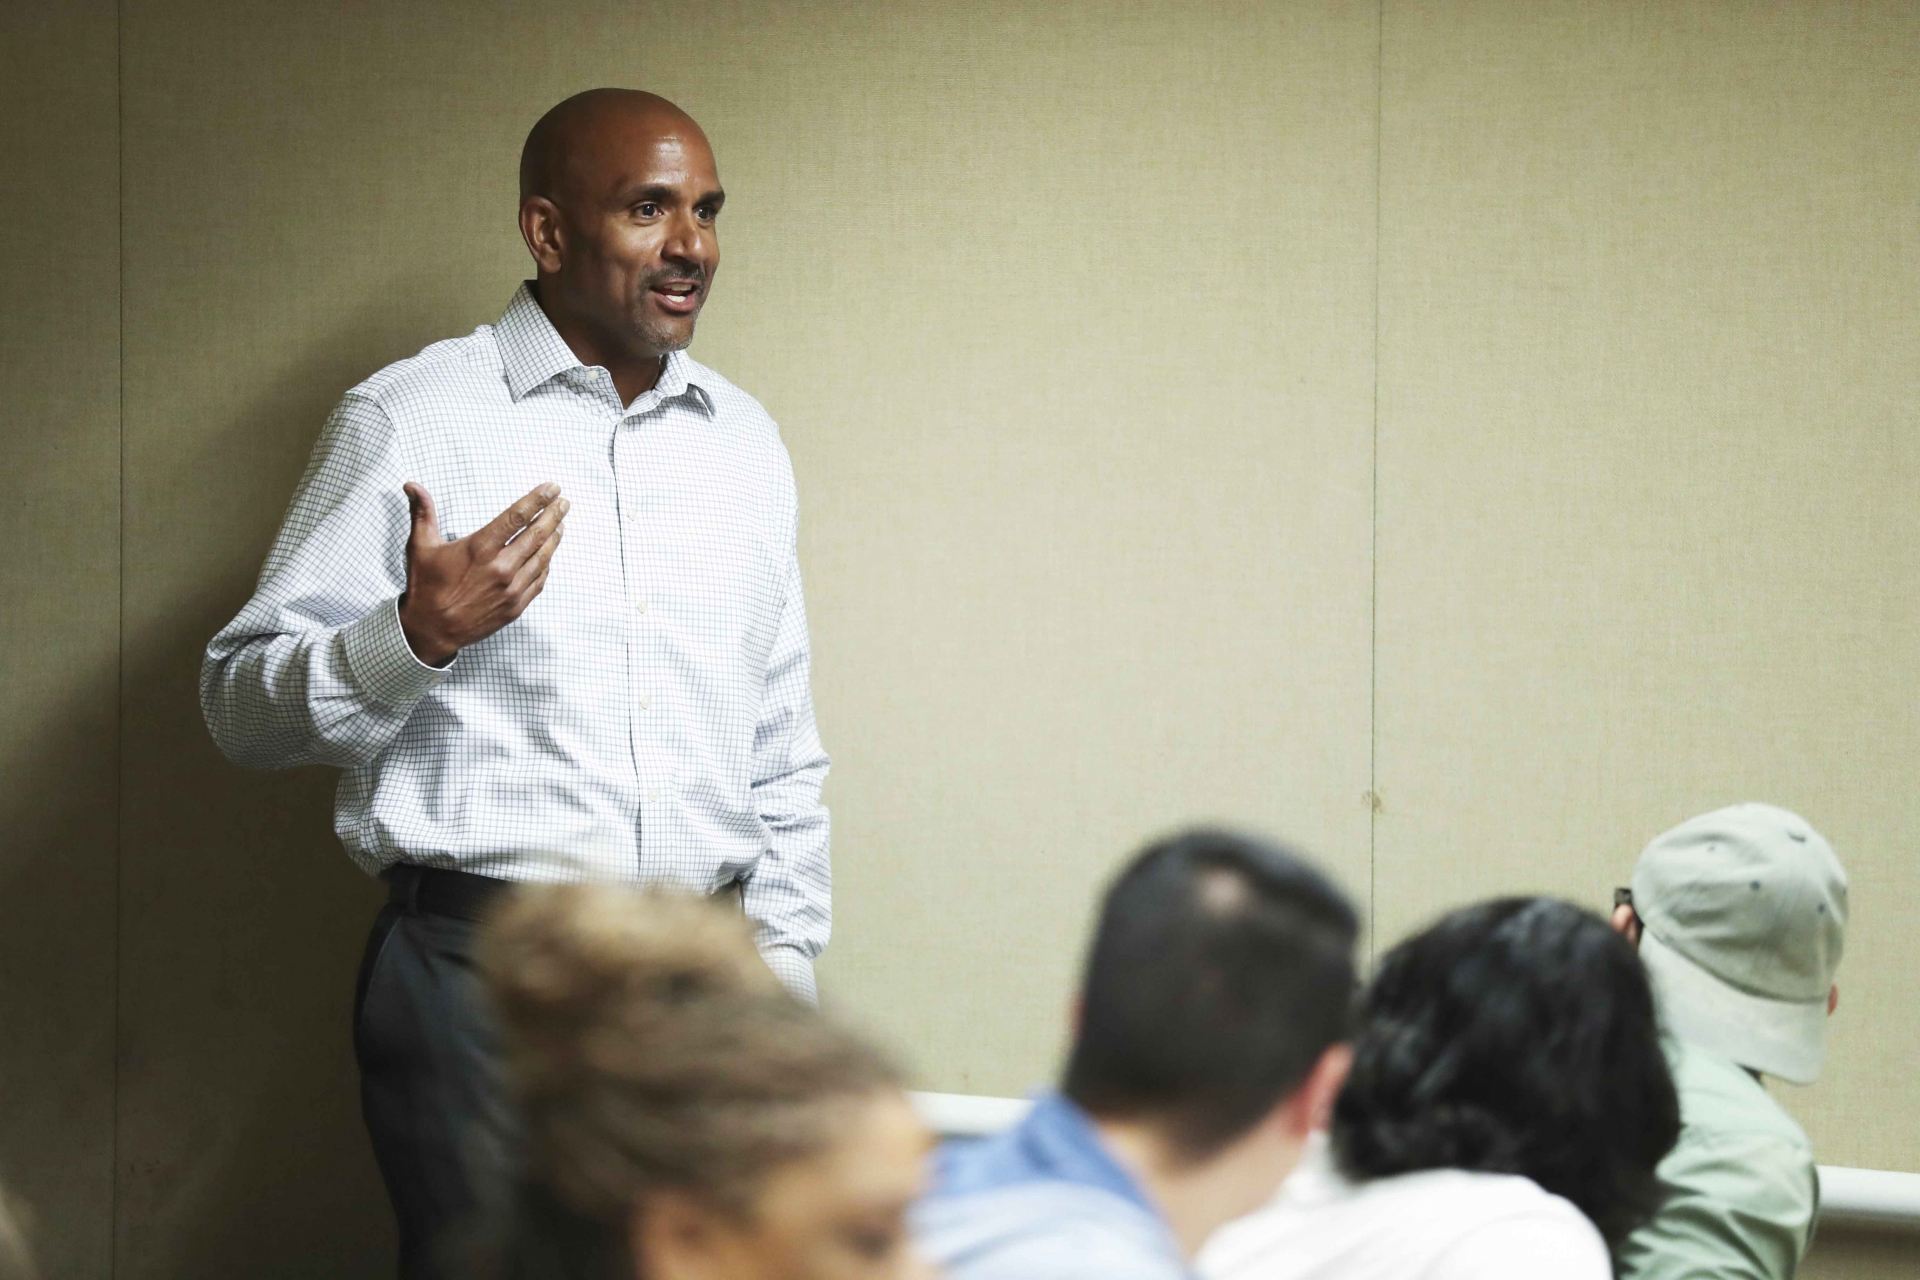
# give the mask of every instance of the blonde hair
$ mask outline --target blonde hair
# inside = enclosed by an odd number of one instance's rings
[[[767,1173],[826,1146],[842,1105],[899,1082],[893,1068],[870,1046],[787,994],[757,954],[745,919],[707,901],[597,885],[533,887],[516,893],[483,928],[477,963],[501,1023],[508,1076],[525,1129],[527,1174],[573,1212],[604,1223],[617,1221],[651,1190],[670,1187],[743,1212]]]

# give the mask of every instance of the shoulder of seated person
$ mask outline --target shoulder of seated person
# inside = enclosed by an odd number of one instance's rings
[[[1587,1244],[1604,1260],[1606,1250],[1597,1233],[1575,1206],[1521,1176],[1440,1168],[1394,1175],[1356,1184],[1336,1181],[1337,1192],[1292,1187],[1267,1207],[1222,1229],[1200,1254],[1199,1270],[1214,1280],[1245,1280],[1249,1277],[1331,1277],[1345,1273],[1383,1275],[1420,1261],[1442,1259],[1477,1239],[1479,1247],[1498,1249],[1516,1232]]]
[[[1046,1240],[1036,1239],[1030,1245],[1012,1248],[996,1259],[991,1274],[1022,1280],[1191,1280],[1192,1273],[1177,1259],[1143,1252],[1120,1241],[1093,1233]]]
[[[1548,1194],[1535,1208],[1474,1224],[1462,1231],[1436,1256],[1426,1274],[1434,1280],[1488,1280],[1536,1276],[1543,1261],[1550,1260],[1552,1274],[1565,1280],[1611,1280],[1613,1269],[1607,1246],[1597,1229],[1570,1202]]]
[[[947,1280],[1111,1280],[1188,1280],[1191,1274],[1178,1257],[1162,1250],[1159,1241],[1108,1222],[1070,1215],[1013,1230],[945,1259]]]
[[[1689,1045],[1675,1078],[1687,1141],[1702,1141],[1713,1135],[1747,1135],[1774,1139],[1789,1146],[1811,1151],[1810,1143],[1801,1127],[1758,1079],[1745,1068],[1711,1051]]]
[[[1410,1229],[1435,1229],[1451,1234],[1510,1219],[1538,1217],[1563,1217],[1586,1222],[1575,1206],[1523,1176],[1446,1168],[1408,1172],[1355,1183],[1336,1175],[1289,1181],[1279,1198],[1241,1221],[1254,1230],[1307,1225],[1327,1214],[1400,1223]],[[1224,1238],[1238,1223],[1222,1231]]]
[[[1418,1171],[1377,1179],[1357,1187],[1355,1194],[1390,1197],[1408,1204],[1446,1202],[1454,1213],[1461,1207],[1474,1207],[1491,1217],[1555,1211],[1558,1206],[1577,1214],[1570,1202],[1543,1189],[1539,1184],[1522,1175],[1447,1168]]]

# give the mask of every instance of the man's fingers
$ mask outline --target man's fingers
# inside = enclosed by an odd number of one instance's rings
[[[408,543],[431,548],[444,544],[437,523],[437,516],[431,496],[419,483],[408,481],[402,487],[408,501],[411,525]]]
[[[537,487],[511,505],[474,535],[480,551],[487,554],[499,551],[521,531],[529,526],[535,519],[559,494],[559,487],[550,481]]]
[[[527,592],[531,589],[535,595],[539,589],[530,585],[537,580],[544,581],[552,558],[564,536],[564,525],[555,528],[517,570],[513,577],[509,589],[520,602],[522,608],[531,597]],[[522,540],[527,540],[535,535],[530,531]]]
[[[571,505],[566,498],[561,498],[549,504],[500,554],[498,562],[509,576],[534,555],[555,535]]]
[[[524,582],[518,582],[510,598],[509,620],[517,620],[542,592],[549,576],[549,567],[543,563],[536,569],[531,563],[528,567],[529,575]]]
[[[542,592],[549,576],[547,570],[543,568],[528,584],[514,606],[514,617],[519,617]]]

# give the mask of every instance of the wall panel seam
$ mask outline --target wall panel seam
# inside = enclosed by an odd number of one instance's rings
[[[1378,935],[1372,923],[1377,920],[1377,820],[1381,809],[1377,766],[1379,533],[1380,454],[1379,405],[1381,366],[1380,321],[1382,234],[1382,185],[1385,0],[1376,0],[1376,106],[1374,171],[1373,320],[1372,364],[1373,374],[1370,465],[1369,622],[1369,775],[1367,796],[1368,846],[1367,933],[1370,957],[1378,952]]]
[[[125,0],[115,0],[116,171],[116,353],[117,375],[116,399],[117,487],[116,522],[116,711],[114,722],[115,776],[115,843],[113,867],[112,942],[111,1124],[109,1137],[108,1276],[118,1276],[121,1099],[120,1094],[122,1052],[120,935],[125,834],[125,783],[126,635],[125,631],[126,483],[127,461],[125,422],[126,168],[125,51]]]

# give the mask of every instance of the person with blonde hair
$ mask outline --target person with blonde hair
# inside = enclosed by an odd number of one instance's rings
[[[608,886],[531,887],[512,895],[482,929],[477,965],[500,1022],[508,1084],[524,1134],[524,1169],[517,1201],[485,1254],[500,1279],[753,1280],[902,1280],[915,1272],[905,1218],[920,1189],[930,1139],[911,1108],[894,1067],[870,1045],[787,992],[755,950],[748,921],[710,902]]]

